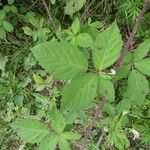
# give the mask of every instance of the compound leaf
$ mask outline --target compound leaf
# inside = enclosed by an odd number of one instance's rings
[[[137,61],[142,59],[146,56],[150,49],[150,39],[146,39],[143,43],[139,45],[137,49],[135,49],[135,52],[133,56],[134,61]]]
[[[115,91],[114,86],[111,80],[102,78],[103,77],[99,77],[98,86],[98,91],[100,95],[105,97],[108,101],[114,101],[115,99]]]
[[[63,132],[62,135],[63,135],[65,139],[70,140],[77,140],[81,138],[81,135],[77,133],[71,132]]]
[[[144,59],[135,63],[135,67],[142,73],[146,75],[150,76],[150,58],[145,58],[147,59]]]
[[[138,71],[136,70],[132,70],[129,75],[128,82],[127,93],[127,97],[128,95],[129,100],[137,104],[142,104],[142,103],[144,100],[146,96],[149,92],[149,84],[145,76]]]
[[[10,126],[14,129],[17,130],[17,133],[20,138],[25,141],[31,143],[37,143],[42,141],[49,133],[49,132],[47,128],[44,124],[41,123],[36,120],[30,119],[22,119],[24,120],[20,120],[12,123],[11,124]]]
[[[66,80],[71,79],[77,75],[81,73],[86,72],[88,66],[88,62],[84,55],[77,47],[70,44],[71,43],[64,42],[59,42],[55,41],[51,42],[46,42],[38,45],[31,49],[34,55],[39,62],[40,65],[48,72],[54,75],[55,78],[61,80]]]
[[[97,36],[96,41],[93,47],[93,62],[95,67],[100,70],[103,70],[108,67],[112,65],[117,60],[120,55],[120,53],[122,49],[123,42],[121,37],[119,29],[116,23],[113,23],[112,25],[102,32]]]
[[[86,74],[79,76],[73,80],[72,81],[70,85],[65,87],[65,88],[62,95],[62,109],[64,110],[68,110],[72,111],[84,109],[96,96],[97,95],[96,93],[98,80],[95,74],[90,73],[86,73]]]
[[[55,150],[56,146],[58,142],[58,137],[54,135],[50,135],[52,136],[49,136],[40,143],[39,150]]]

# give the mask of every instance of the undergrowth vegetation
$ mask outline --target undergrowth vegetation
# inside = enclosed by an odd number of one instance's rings
[[[150,81],[150,3],[148,0],[103,0],[99,1],[93,0],[1,0],[0,3],[0,149],[3,150],[70,150],[127,150],[150,150],[150,91],[149,87]]]

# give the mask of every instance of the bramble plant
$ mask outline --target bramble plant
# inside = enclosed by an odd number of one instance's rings
[[[140,2],[132,0],[128,4],[125,0],[117,1],[109,1],[105,0],[101,1],[71,0],[52,0],[32,1],[28,2],[24,1],[21,3],[17,0],[0,1],[0,45],[1,49],[0,54],[0,106],[2,109],[0,118],[1,122],[0,143],[1,150],[11,149],[28,150],[76,150],[97,150],[102,149],[102,150],[149,149],[150,143],[150,123],[149,119],[150,113],[150,90],[149,86],[150,66],[150,60],[149,55],[150,47],[149,24],[146,18],[148,18],[149,0]]]

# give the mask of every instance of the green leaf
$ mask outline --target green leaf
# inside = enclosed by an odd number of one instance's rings
[[[98,80],[95,74],[90,73],[86,73],[80,76],[79,76],[73,80],[72,80],[70,85],[65,87],[65,88],[62,95],[62,109],[65,110],[73,111],[78,110],[85,109],[93,100],[97,95],[97,92],[96,94]]]
[[[64,137],[65,136],[61,135],[59,137],[59,146],[60,150],[71,150],[68,142]]]
[[[111,80],[102,78],[103,77],[99,77],[98,86],[98,91],[100,95],[105,97],[108,101],[112,101],[111,102],[115,100],[115,91],[114,86]]]
[[[60,135],[63,135],[64,138],[68,140],[77,140],[81,138],[81,135],[77,133],[71,132],[64,132]]]
[[[14,0],[7,0],[9,5],[12,5],[14,2]]]
[[[17,130],[17,133],[20,138],[25,141],[31,143],[38,143],[42,141],[49,133],[49,131],[45,125],[41,123],[36,120],[30,119],[22,119],[24,120],[20,120],[12,123],[10,125],[13,129]]]
[[[86,58],[82,52],[75,46],[71,45],[70,43],[64,42],[60,42],[54,41],[56,42],[46,42],[38,45],[31,49],[34,55],[39,62],[40,65],[48,72],[52,74],[53,74],[56,79],[65,80],[71,79],[77,75],[81,73],[83,73],[87,71],[88,66],[88,62]]]
[[[4,29],[8,32],[12,32],[13,30],[13,25],[9,22],[5,20],[2,22],[2,24]]]
[[[65,119],[61,113],[59,113],[59,111],[55,109],[56,110],[52,111],[52,114],[51,112],[50,117],[52,122],[52,126],[51,124],[52,129],[56,131],[58,133],[64,132],[63,131],[66,125],[65,120]]]
[[[73,23],[71,27],[73,33],[76,34],[79,32],[80,28],[80,22],[79,18],[76,18]]]
[[[133,65],[132,61],[133,57],[132,53],[128,52],[127,52],[124,58],[120,68],[115,77],[117,80],[121,80],[120,79],[128,77],[129,74],[132,67],[132,63]]]
[[[140,45],[136,50],[135,48],[135,52],[133,56],[134,58],[133,57],[134,61],[142,60],[140,59],[142,59],[146,56],[150,49],[150,39],[147,39],[141,44]]]
[[[0,26],[0,39],[5,39],[6,37],[6,31],[2,28]]]
[[[150,58],[145,58],[147,59],[144,59],[135,63],[135,67],[142,73],[146,75],[150,76]]]
[[[5,18],[6,14],[4,10],[0,10],[0,20],[3,20]]]
[[[105,30],[100,33],[99,34],[96,39],[96,41],[93,47],[93,62],[95,67],[100,70],[103,70],[108,67],[114,64],[114,63],[118,58],[122,49],[123,42],[121,37],[120,32],[116,23],[116,22],[109,27]]]
[[[91,36],[87,33],[81,33],[77,35],[76,38],[76,44],[81,47],[86,48],[91,47],[93,43],[93,40]]]
[[[10,5],[10,11],[13,13],[17,13],[18,12],[17,7],[16,8],[13,4],[11,7]]]
[[[22,28],[25,34],[29,36],[33,35],[31,34],[33,33],[31,28],[27,27],[24,27]]]
[[[76,0],[74,6],[75,10],[78,11],[82,8],[85,2],[85,0]]]
[[[56,0],[51,0],[49,1],[53,4],[55,4]]]
[[[56,148],[56,146],[58,142],[58,137],[54,135],[50,135],[52,136],[49,136],[40,143],[39,150],[55,150]]]
[[[142,104],[145,98],[149,92],[149,84],[145,76],[138,71],[136,70],[132,70],[129,75],[128,82],[127,93],[129,100],[137,104]]]
[[[5,57],[1,55],[1,52],[0,55],[0,70],[4,71],[5,69],[6,64],[8,60],[7,56],[5,56]]]

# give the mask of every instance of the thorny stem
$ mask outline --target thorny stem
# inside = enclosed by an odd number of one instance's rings
[[[120,57],[117,62],[115,68],[116,72],[119,71],[121,64],[125,56],[125,55],[129,48],[133,39],[133,38],[135,35],[138,29],[138,27],[140,24],[145,13],[148,8],[148,6],[150,2],[150,0],[146,0],[145,4],[144,5],[142,10],[141,11],[133,28],[133,32],[132,30],[131,34],[128,39],[120,56]],[[86,146],[87,140],[88,140],[90,136],[95,123],[99,116],[102,116],[102,107],[103,107],[106,100],[103,96],[102,99],[97,109],[94,114],[93,118],[90,123],[86,130],[84,135],[84,139],[82,143],[81,144],[80,150],[84,150],[85,144]]]
[[[143,8],[140,13],[135,24],[133,28],[133,30],[130,35],[127,41],[121,54],[117,62],[116,63],[115,69],[117,73],[120,68],[122,61],[125,56],[126,52],[130,49],[129,48],[131,45],[133,38],[135,35],[141,22],[144,15],[148,8],[148,4],[150,3],[150,0],[146,0],[145,4],[144,4]]]
[[[48,17],[50,22],[52,22],[53,27],[56,32],[56,27],[51,14],[50,11],[50,7],[49,9],[45,0],[43,0],[43,4],[45,7]]]

